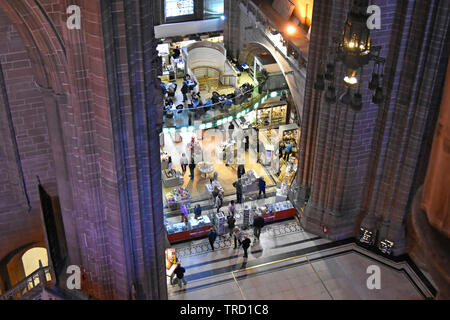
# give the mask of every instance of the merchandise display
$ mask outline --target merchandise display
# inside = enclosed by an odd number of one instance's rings
[[[203,161],[198,163],[198,169],[205,177],[206,179],[206,176],[214,171],[214,165],[210,162],[205,162]]]
[[[190,201],[190,195],[188,191],[183,187],[179,187],[181,188],[176,188],[174,189],[170,192],[166,194],[166,198],[167,202],[170,207],[179,206]]]
[[[170,223],[166,220],[166,226],[168,237],[169,242],[173,243],[185,240],[204,236],[208,234],[213,224],[210,217],[207,215],[203,215],[197,219],[192,217],[186,222],[174,223]]]
[[[162,173],[162,180],[165,187],[173,187],[178,185],[182,185],[184,183],[184,179],[182,174],[178,171],[174,170],[168,171],[170,170],[163,170]]]
[[[169,154],[165,152],[162,151],[160,152],[161,156],[161,169],[164,170],[168,169],[168,164]]]
[[[218,235],[223,235],[225,232],[225,221],[226,221],[224,213],[220,211],[221,212],[216,213],[216,220],[215,218],[216,224],[216,228]]]
[[[259,177],[256,172],[255,170],[250,170],[245,173],[241,178],[242,188],[244,193],[256,192],[258,189],[258,181]]]

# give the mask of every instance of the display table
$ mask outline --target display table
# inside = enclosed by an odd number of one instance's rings
[[[214,171],[214,167],[212,163],[208,162],[202,162],[204,161],[200,162],[199,161],[198,168],[199,172],[204,175],[204,178],[206,178],[208,174],[212,173]]]
[[[266,207],[269,207],[266,213],[262,214],[263,218],[264,218],[265,222],[272,222],[278,220],[285,219],[296,215],[297,211],[289,201],[285,201],[283,202],[275,203],[271,205],[266,205]]]
[[[258,181],[259,177],[256,172],[255,170],[250,170],[245,173],[241,178],[242,186],[243,193],[249,193],[258,191],[259,189],[258,185],[259,185]]]
[[[162,173],[162,180],[165,187],[172,187],[176,186],[181,185],[184,183],[184,179],[182,173],[173,169],[170,173],[169,170],[163,170]]]
[[[217,187],[223,194],[224,190],[221,185],[217,180],[215,180],[210,184],[206,184],[205,187],[210,195],[211,197],[215,187]]]
[[[205,215],[198,219],[190,218],[188,224],[184,223],[178,223],[170,225],[167,225],[168,237],[169,242],[172,243],[194,238],[202,237],[208,234],[213,226],[209,217]]]
[[[172,191],[166,194],[166,199],[168,206],[172,209],[182,208],[181,207],[182,205],[190,202],[190,195],[187,190],[183,187],[178,188],[172,190]]]

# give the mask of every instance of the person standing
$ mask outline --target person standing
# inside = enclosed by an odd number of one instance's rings
[[[194,213],[195,219],[199,219],[201,216],[202,210],[199,204],[197,204],[194,209]]]
[[[233,122],[231,122],[228,128],[229,135],[229,139],[231,142],[233,135],[233,131],[235,127],[234,126]]]
[[[234,217],[232,216],[234,215],[229,214],[227,217],[227,221],[229,229],[229,232],[230,238],[232,237],[235,225],[235,221],[236,221]]]
[[[188,163],[189,163],[188,159],[185,154],[186,153],[183,153],[181,158],[180,161],[181,166],[183,174],[183,177],[186,172]]]
[[[182,205],[181,210],[181,222],[186,222],[187,224],[188,220],[188,210],[186,206],[187,205]]]
[[[244,259],[247,259],[248,257],[248,248],[250,247],[251,241],[249,237],[247,236],[249,235],[244,235],[244,240],[242,241],[242,245],[244,252]]]
[[[220,191],[216,197],[215,201],[215,205],[217,210],[217,214],[219,212],[222,206],[223,202],[223,196],[221,192]]]
[[[265,223],[264,219],[261,215],[257,215],[254,219],[253,222],[254,232],[255,238],[259,240],[262,228],[263,228]]]
[[[229,215],[230,213],[233,217],[234,219],[235,211],[235,204],[234,200],[231,200],[230,205],[229,203],[228,207]]]
[[[174,271],[174,274],[176,274],[176,279],[178,280],[178,284],[180,288],[182,288],[182,284],[187,285],[187,282],[184,277],[185,270],[186,269],[182,267],[180,263],[177,263],[177,266]]]
[[[168,161],[168,171],[171,172],[172,172],[173,163],[172,160],[171,156],[169,156]]]
[[[292,150],[292,146],[290,142],[288,142],[285,147],[285,151],[284,160],[288,161]]]
[[[194,162],[191,162],[189,165],[190,173],[190,177],[192,181],[194,178],[195,168],[196,166]]]
[[[259,192],[258,199],[260,198],[262,193],[264,194],[264,198],[266,198],[266,194],[265,190],[266,186],[266,183],[263,177],[261,177],[263,176],[259,177],[258,182]]]
[[[245,168],[243,164],[240,164],[237,169],[237,176],[239,180],[245,173]]]
[[[233,183],[233,185],[236,189],[236,191],[237,203],[242,204],[242,194],[243,190],[241,181],[239,179]]]
[[[188,91],[189,93],[189,88],[186,82],[184,82],[182,86],[181,90],[183,97],[183,103],[184,103],[188,100],[187,95]]]
[[[212,249],[213,252],[214,250],[214,243],[217,237],[217,234],[214,228],[212,228],[208,236],[210,245],[211,245]]]

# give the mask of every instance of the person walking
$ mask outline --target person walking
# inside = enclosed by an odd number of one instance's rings
[[[217,210],[217,214],[219,212],[222,206],[223,202],[223,196],[221,192],[220,191],[216,197],[215,202],[215,206]]]
[[[185,153],[183,153],[181,158],[180,161],[181,166],[183,174],[183,177],[186,172],[187,168],[187,166],[189,162],[188,158],[187,158]]]
[[[214,228],[212,228],[208,236],[210,244],[212,248],[212,251],[214,251],[214,243],[217,237],[217,234]]]
[[[259,191],[258,199],[260,198],[262,193],[264,194],[264,198],[266,198],[266,193],[265,189],[266,187],[266,183],[263,177],[261,177],[263,176],[259,177],[258,183]]]
[[[234,234],[234,249],[237,249],[238,246],[237,245],[241,246],[242,242],[241,240],[242,236],[242,233],[238,227],[235,227],[233,234]]]
[[[244,240],[242,241],[242,245],[244,252],[244,259],[247,259],[248,257],[248,248],[250,247],[251,241],[249,237],[247,236],[249,235],[244,235]]]
[[[233,185],[236,189],[236,193],[237,203],[242,204],[242,195],[243,191],[242,184],[239,178],[238,180],[233,183]]]
[[[194,179],[195,167],[196,167],[195,163],[191,162],[189,165],[190,173],[190,177],[192,181]]]
[[[227,221],[229,229],[229,232],[230,238],[232,237],[235,225],[235,221],[236,221],[234,217],[232,216],[234,215],[229,214],[227,217]]]
[[[233,200],[231,200],[230,205],[229,203],[228,207],[229,215],[230,213],[233,217],[234,219],[235,211],[235,201]]]
[[[177,263],[177,266],[174,271],[174,274],[176,274],[176,277],[179,287],[182,288],[182,284],[187,285],[187,282],[184,277],[185,270],[186,269],[182,267],[180,263]]]
[[[243,164],[240,164],[237,169],[237,176],[239,180],[245,173],[245,168]]]
[[[257,215],[253,220],[254,234],[255,238],[259,241],[260,236],[262,228],[264,227],[265,222],[264,218],[260,215]]]

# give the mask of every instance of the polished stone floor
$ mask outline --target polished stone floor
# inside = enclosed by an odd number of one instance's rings
[[[219,238],[215,245],[216,250],[212,252],[207,239],[204,239],[175,245],[182,264],[186,269],[187,284],[182,290],[176,285],[169,285],[169,299],[178,299],[201,300],[205,299],[226,300],[251,300],[258,299],[293,300],[386,299],[390,300],[403,299],[421,300],[433,297],[433,288],[426,277],[406,262],[395,262],[375,254],[349,241],[333,242],[305,232],[295,218],[265,226],[259,242],[255,242],[251,230],[247,231],[252,240],[248,261],[244,262],[242,249],[234,249],[231,239],[227,235]],[[368,266],[379,266],[381,288],[371,290],[366,286],[369,276],[367,272]]]

